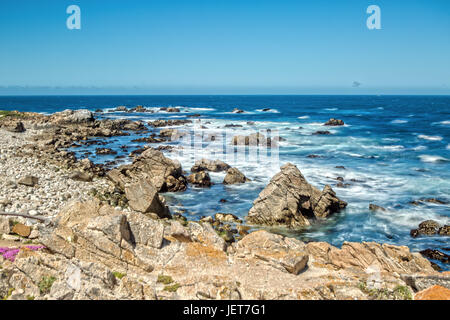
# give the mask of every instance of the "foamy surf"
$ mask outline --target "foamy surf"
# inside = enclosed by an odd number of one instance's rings
[[[420,158],[422,162],[430,163],[434,163],[447,162],[450,160],[448,159],[440,156],[426,155],[420,155],[419,158]]]
[[[443,138],[440,136],[433,136],[423,135],[419,135],[418,138],[431,141],[441,141]]]

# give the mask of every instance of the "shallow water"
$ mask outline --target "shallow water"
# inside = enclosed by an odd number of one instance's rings
[[[105,109],[104,117],[150,120],[159,119],[183,119],[192,114],[202,114],[201,123],[196,121],[185,129],[197,135],[223,132],[224,124],[239,124],[243,126],[226,130],[230,134],[249,134],[259,130],[272,129],[272,136],[279,135],[287,140],[279,143],[279,164],[277,158],[259,155],[259,162],[250,146],[250,155],[245,156],[246,148],[239,148],[231,153],[223,153],[224,142],[203,143],[204,148],[194,148],[185,144],[177,151],[166,153],[167,157],[179,159],[185,171],[189,171],[195,160],[203,156],[210,159],[219,158],[241,170],[252,182],[241,185],[225,186],[221,184],[224,173],[211,174],[214,184],[210,189],[190,188],[185,192],[165,194],[172,211],[183,211],[187,217],[194,219],[219,212],[229,212],[245,218],[254,200],[279,168],[280,164],[291,162],[297,165],[309,182],[320,188],[329,183],[340,197],[349,203],[346,210],[321,223],[301,232],[287,232],[304,240],[322,240],[339,246],[345,241],[376,241],[408,246],[414,250],[433,248],[443,251],[450,246],[450,238],[440,236],[411,238],[408,232],[423,220],[433,219],[443,224],[450,224],[450,206],[431,204],[413,206],[408,202],[423,198],[436,198],[450,203],[450,97],[446,96],[82,96],[65,96],[61,97],[0,97],[0,108],[50,113],[70,108]],[[180,113],[141,113],[107,112],[120,104],[130,108],[140,105],[156,110],[160,107],[183,106]],[[106,146],[126,155],[143,144],[129,142],[137,136],[112,137]],[[332,117],[344,120],[344,127],[323,127],[323,123]],[[367,209],[370,202],[389,209],[384,212],[372,212]],[[96,162],[112,161],[115,156],[96,157],[95,152],[89,157]],[[93,146],[74,149],[80,155],[104,146]],[[338,175],[351,185],[346,188],[336,188]],[[317,130],[329,130],[332,135],[311,135]],[[245,113],[231,113],[234,108],[243,109]],[[121,144],[129,146],[125,153],[120,148]],[[228,203],[219,203],[221,198],[227,199]],[[270,112],[263,112],[263,108],[270,108]],[[247,121],[253,121],[255,125],[247,125]],[[320,157],[308,158],[312,154]],[[335,166],[346,166],[342,170]],[[448,270],[449,266],[439,265]],[[200,129],[202,124],[208,129]],[[276,230],[283,233],[287,230]]]

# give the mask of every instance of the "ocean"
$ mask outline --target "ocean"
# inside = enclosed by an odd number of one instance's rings
[[[408,232],[424,220],[433,219],[443,225],[450,224],[450,205],[429,203],[412,206],[411,201],[427,198],[435,198],[450,204],[450,96],[189,96],[111,96],[0,96],[0,109],[51,113],[68,109],[104,110],[98,116],[104,118],[123,118],[136,120],[175,119],[190,119],[194,121],[185,128],[194,136],[220,133],[226,124],[234,124],[234,128],[227,128],[227,134],[247,135],[258,130],[282,137],[275,154],[248,156],[246,148],[239,148],[228,161],[253,181],[248,183],[228,186],[221,184],[225,173],[211,173],[214,184],[211,188],[190,188],[185,192],[164,194],[172,213],[181,212],[190,220],[220,212],[232,213],[244,219],[259,193],[279,170],[279,166],[287,162],[295,164],[310,183],[321,189],[327,184],[331,185],[339,197],[348,202],[348,207],[343,211],[305,230],[273,230],[306,241],[326,241],[339,247],[345,241],[373,241],[407,246],[415,251],[430,248],[449,253],[450,245],[449,237],[435,236],[412,238]],[[189,172],[195,160],[200,157],[224,159],[223,141],[210,141],[195,147],[184,145],[177,152],[166,152],[166,156],[180,161],[185,171]],[[127,155],[145,144],[132,142],[137,135],[108,138],[105,146],[116,150],[119,156]],[[115,156],[95,156],[96,145],[72,149],[82,158],[87,152],[91,160],[102,163],[113,160]],[[155,110],[155,113],[111,112],[118,106],[134,107],[138,105]],[[346,125],[337,127],[322,126],[330,118],[342,119]],[[181,113],[161,112],[159,107],[179,106]],[[369,202],[388,209],[385,211],[369,211]],[[329,135],[313,135],[318,130],[329,130]],[[116,159],[118,164],[127,163],[129,157]],[[200,113],[201,122],[187,116]],[[344,187],[339,187],[337,177],[343,177]],[[232,113],[233,108],[242,109],[245,113]],[[448,265],[438,263],[443,269],[448,270]],[[181,147],[180,142],[174,141],[172,145]],[[122,148],[122,144],[128,146],[125,153]]]

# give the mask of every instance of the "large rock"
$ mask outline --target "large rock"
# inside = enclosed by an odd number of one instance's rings
[[[138,180],[140,181],[133,182],[125,186],[125,194],[128,200],[128,203],[131,208],[137,211],[144,213],[153,213],[157,214],[160,218],[171,217],[168,208],[161,202],[160,197],[155,187],[151,183],[144,179]]]
[[[231,168],[227,170],[227,173],[223,181],[224,184],[231,184],[244,183],[250,181],[245,175],[236,168]]]
[[[422,235],[434,235],[438,233],[441,227],[439,223],[433,220],[428,220],[421,222],[418,227],[418,229],[414,229],[410,231],[410,236],[415,237]]]
[[[197,161],[196,161],[194,165],[191,169],[191,172],[209,171],[214,172],[219,172],[229,170],[230,166],[224,162],[220,160],[214,160],[202,159]]]
[[[149,148],[143,152],[140,156],[136,158],[132,164],[121,166],[108,172],[107,177],[116,184],[119,188],[124,189],[126,184],[146,177],[157,190],[159,192],[164,192],[169,191],[173,192],[178,191],[184,191],[186,188],[186,179],[182,174],[181,164],[177,160],[172,160],[164,156],[162,152],[152,148]]]
[[[210,177],[208,173],[209,172],[201,171],[200,172],[196,172],[189,175],[187,179],[190,184],[193,184],[197,186],[204,187],[209,187],[212,185]]]
[[[318,219],[322,219],[346,207],[347,203],[337,198],[335,192],[327,184],[322,191],[309,184],[295,165],[289,163],[281,167],[281,171],[272,178],[270,182],[254,202],[253,206],[250,210],[247,218],[248,222],[255,224],[270,225],[283,225],[289,227],[298,227],[310,225],[309,219],[313,218]]]
[[[276,268],[280,269],[296,275],[306,268],[309,257],[306,251],[305,252],[306,247],[304,243],[295,239],[287,238],[261,230],[248,235],[238,242],[236,253],[238,257],[246,257],[253,256],[253,257],[271,265]]]
[[[345,242],[340,249],[324,242],[311,242],[306,245],[308,253],[313,256],[316,262],[325,264],[340,269],[346,269],[353,268],[361,270],[365,270],[369,267],[374,267],[381,272],[391,273],[396,272],[399,274],[425,272],[433,274],[437,273],[433,268],[430,262],[419,253],[417,252],[412,253],[407,246],[398,246],[387,244],[380,244],[373,242],[364,242],[360,243],[352,242]]]

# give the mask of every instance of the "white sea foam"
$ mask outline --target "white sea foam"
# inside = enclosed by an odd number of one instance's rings
[[[441,124],[446,125],[450,125],[450,120],[448,120],[439,122]]]
[[[440,156],[426,155],[420,155],[419,158],[420,158],[422,162],[433,163],[446,162],[450,160],[448,159]]]
[[[446,148],[448,150],[450,150],[450,144],[448,144]]]
[[[443,138],[440,136],[433,136],[423,135],[419,135],[418,138],[431,141],[441,141]]]
[[[217,110],[215,108],[199,107],[190,107],[188,108],[184,108],[188,111],[213,111]]]
[[[336,111],[339,109],[337,108],[326,108],[323,110],[330,111]]]
[[[303,116],[299,116],[298,119],[307,119],[311,118],[307,115]]]
[[[408,123],[408,122],[407,120],[399,119],[395,119],[397,120],[392,120],[391,123],[394,124],[401,124]]]

